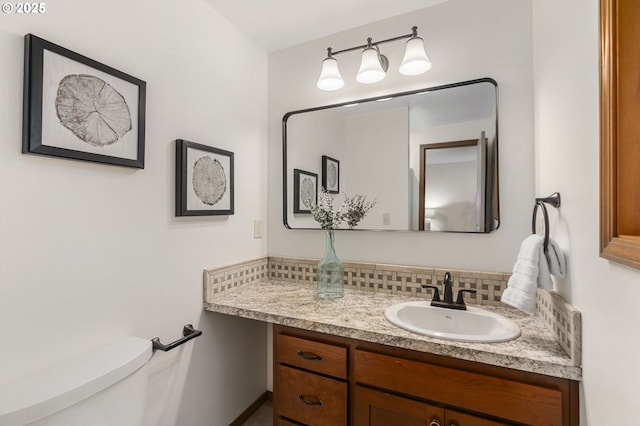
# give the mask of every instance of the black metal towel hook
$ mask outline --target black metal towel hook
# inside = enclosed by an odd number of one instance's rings
[[[548,204],[556,208],[559,208],[561,204],[561,198],[559,193],[557,191],[551,195],[547,197],[537,198],[533,209],[532,222],[532,233],[536,235],[536,223],[538,207],[542,209],[545,227],[544,244],[544,251],[546,252],[548,247],[549,239],[549,222],[548,213],[545,204]]]
[[[152,339],[152,347],[153,351],[161,350],[166,352],[176,347],[181,345],[194,338],[202,335],[202,331],[194,329],[194,327],[190,324],[188,324],[183,327],[183,338],[177,340],[167,345],[162,344],[157,336]]]
[[[561,204],[561,198],[559,193],[557,192],[556,192],[551,195],[547,197],[541,198],[536,198],[536,202],[542,202],[547,203],[551,205],[556,208],[559,208]]]

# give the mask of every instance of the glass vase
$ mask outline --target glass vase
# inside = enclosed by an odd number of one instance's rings
[[[343,297],[344,291],[344,283],[343,279],[344,271],[344,267],[336,255],[334,245],[334,230],[327,230],[326,241],[326,253],[318,265],[317,272],[317,292],[318,298],[325,299],[331,299]]]

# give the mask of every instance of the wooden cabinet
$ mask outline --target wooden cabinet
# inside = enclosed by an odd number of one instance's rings
[[[356,385],[355,389],[354,406],[355,414],[354,418],[356,425],[377,426],[504,426],[506,423],[475,416],[412,399]]]
[[[467,371],[379,353],[355,348],[354,374],[356,382],[411,395],[426,400],[437,401],[468,410],[510,419],[519,423],[535,425],[562,425],[562,396],[560,390],[501,377]]]
[[[354,419],[356,425],[379,426],[401,425],[406,426],[440,426],[444,424],[444,409],[438,406],[380,391],[356,385],[354,396]]]
[[[347,348],[314,340],[300,338],[279,332],[275,337],[274,359],[277,359],[274,377],[274,406],[277,406],[277,413],[274,424],[287,424],[290,419],[310,426],[334,426],[347,424],[347,404],[348,398],[347,371]]]
[[[445,409],[445,425],[448,426],[505,426],[507,423],[495,421],[467,414],[450,409]]]
[[[494,426],[503,425],[578,426],[578,383],[574,381],[424,353],[281,326],[274,326],[274,424],[290,424],[282,421],[292,421],[296,424],[314,425],[401,426]]]

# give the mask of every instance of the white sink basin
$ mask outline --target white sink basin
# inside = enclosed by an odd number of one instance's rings
[[[395,304],[385,310],[385,317],[393,324],[410,331],[421,334],[442,339],[466,342],[502,342],[512,340],[520,336],[520,329],[513,321],[498,314],[473,307],[467,307],[467,310],[457,310],[431,306],[429,301],[412,301]]]

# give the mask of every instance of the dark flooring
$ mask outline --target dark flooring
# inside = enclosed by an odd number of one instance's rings
[[[272,401],[268,400],[242,425],[245,426],[273,426],[273,408]]]

